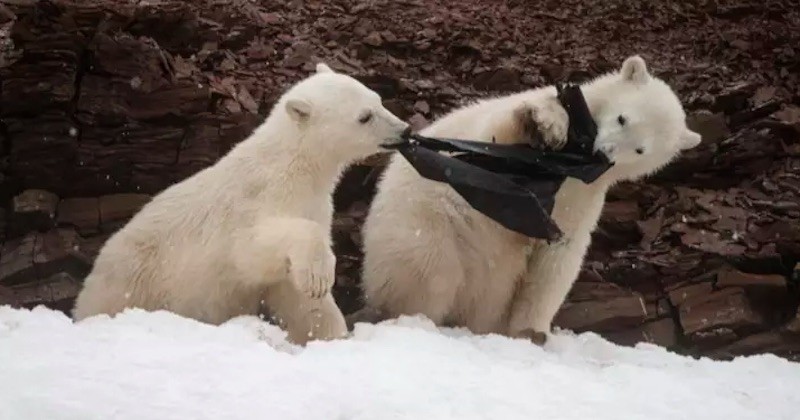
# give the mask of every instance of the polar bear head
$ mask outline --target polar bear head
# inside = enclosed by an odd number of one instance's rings
[[[605,154],[616,164],[608,174],[615,181],[636,179],[655,172],[673,160],[683,151],[696,147],[701,142],[701,136],[687,127],[685,112],[677,96],[666,83],[650,74],[644,60],[639,56],[631,56],[625,60],[619,71],[601,77],[590,83],[591,98],[586,97],[598,126],[598,135],[595,142],[595,149]]]
[[[344,160],[355,160],[376,153],[384,146],[388,147],[403,142],[404,135],[410,130],[409,125],[388,111],[382,104],[380,96],[352,77],[334,71],[325,64],[319,63],[316,68],[316,73],[298,83],[283,95],[276,107],[277,112],[283,110],[288,118],[288,123],[298,134],[299,141],[315,152]]]

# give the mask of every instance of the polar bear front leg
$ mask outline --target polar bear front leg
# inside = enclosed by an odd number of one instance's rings
[[[233,263],[249,284],[266,286],[288,280],[299,291],[312,298],[319,299],[329,294],[334,283],[336,258],[332,250],[329,232],[321,225],[311,220],[299,218],[276,218],[263,219],[254,226],[235,233],[231,252]]]
[[[553,319],[564,301],[579,273],[588,245],[588,240],[568,241],[549,245],[543,243],[536,246],[528,264],[527,270],[522,279],[522,283],[512,302],[508,330],[508,336],[528,338],[538,344],[544,344],[546,337],[550,332]]]
[[[333,295],[329,293],[319,299],[311,297],[307,294],[299,292],[291,283],[278,283],[267,288],[264,297],[264,303],[267,307],[272,318],[287,332],[289,340],[296,344],[303,345],[312,340],[329,340],[347,337],[348,331],[344,316],[335,302]]]
[[[547,96],[536,100],[526,100],[514,109],[513,116],[521,127],[525,138],[533,147],[545,147],[556,151],[566,146],[569,123],[569,116],[556,97],[552,96]]]

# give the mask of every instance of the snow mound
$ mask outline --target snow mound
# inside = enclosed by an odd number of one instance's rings
[[[165,312],[130,310],[112,319],[100,316],[74,325],[64,314],[39,307],[31,311],[0,307],[0,420],[215,419],[328,419],[579,419],[583,420],[736,419],[796,419],[800,402],[800,365],[769,355],[741,358],[728,363],[682,357],[650,344],[632,348],[618,347],[593,334],[557,334],[544,348],[498,336],[476,336],[459,329],[438,328],[424,318],[405,317],[378,325],[359,324],[350,339],[331,342],[314,342],[303,348],[290,345],[281,330],[252,317],[237,318],[217,328]]]

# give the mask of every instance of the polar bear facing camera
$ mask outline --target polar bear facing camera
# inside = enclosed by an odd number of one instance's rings
[[[635,55],[625,60],[620,70],[599,77],[581,86],[590,110],[600,129],[594,148],[606,154],[616,165],[591,185],[568,177],[557,193],[552,216],[565,235],[561,240],[549,244],[541,240],[534,240],[509,230],[473,209],[449,186],[422,178],[401,156],[395,155],[379,183],[378,191],[364,226],[364,246],[363,289],[367,306],[348,320],[353,322],[393,317],[403,314],[423,314],[439,325],[465,326],[476,333],[497,333],[543,341],[550,329],[552,321],[578,274],[602,209],[608,188],[616,182],[641,178],[668,164],[682,151],[699,145],[700,136],[686,128],[684,111],[678,98],[667,84],[650,74],[643,59]],[[557,150],[566,143],[568,116],[556,97],[556,89],[551,86],[502,97],[484,100],[454,111],[435,122],[420,133],[427,136],[472,139],[505,143],[542,141]]]
[[[347,335],[345,321],[331,294],[336,259],[331,249],[332,194],[343,169],[351,162],[380,151],[380,147],[399,143],[409,126],[383,107],[379,95],[349,76],[334,72],[322,63],[315,74],[291,87],[278,101],[263,124],[216,163],[157,195],[104,245],[78,297],[73,313],[76,321],[97,314],[115,314],[130,306],[152,310],[164,309],[205,322],[219,324],[235,316],[260,313],[262,303],[285,329],[291,340],[302,345],[310,339],[331,339]]]

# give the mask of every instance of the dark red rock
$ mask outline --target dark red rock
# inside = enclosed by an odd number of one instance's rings
[[[668,348],[672,348],[678,344],[678,330],[674,320],[670,318],[666,318],[650,322],[629,330],[609,333],[604,336],[610,340],[618,344],[631,346],[640,343],[649,343]]]
[[[750,97],[754,93],[756,86],[750,83],[743,82],[745,83],[738,83],[727,87],[717,95],[715,106],[716,109],[729,114],[745,108]]]
[[[18,302],[19,306],[30,308],[40,305],[46,305],[67,311],[72,308],[72,303],[80,291],[81,287],[81,282],[67,273],[58,273],[40,281],[29,283],[15,287],[13,291]]]
[[[364,39],[364,43],[373,47],[378,47],[382,46],[384,42],[380,33],[376,31],[371,33],[366,37]]]
[[[19,308],[21,305],[21,303],[17,297],[13,289],[0,285],[0,306],[8,305],[14,308]]]
[[[96,198],[68,198],[60,201],[58,207],[58,216],[57,218],[59,225],[63,225],[74,226],[80,234],[85,235],[93,234],[98,232],[100,223],[99,200]]]
[[[632,295],[624,297],[619,297],[601,301],[591,301],[568,303],[563,306],[554,320],[554,324],[562,328],[578,331],[612,331],[624,329],[639,325],[646,319],[647,315],[644,300],[640,296]]]
[[[800,107],[791,105],[785,107],[779,111],[775,112],[772,116],[782,124],[793,129],[796,133],[800,133]]]
[[[31,233],[27,235],[19,238],[7,240],[5,242],[0,250],[0,284],[7,286],[12,286],[36,278],[36,274],[34,264],[34,252],[36,240],[36,233]]]
[[[414,110],[424,115],[426,115],[430,113],[430,108],[429,104],[425,101],[417,101],[414,105]]]
[[[762,275],[742,272],[734,269],[727,269],[719,272],[717,278],[716,285],[720,288],[730,287],[759,288],[772,288],[786,291],[787,286],[787,280],[784,276],[776,274],[774,275]]]
[[[410,118],[409,118],[408,122],[411,126],[414,131],[418,131],[428,126],[430,123],[422,114],[416,113]]]
[[[717,331],[735,331],[739,329],[755,329],[764,325],[764,316],[754,311],[744,292],[741,288],[729,288],[724,290],[711,293],[683,303],[679,308],[679,313],[681,324],[685,333],[689,335],[699,335],[713,333]]]
[[[725,115],[720,112],[715,113],[705,110],[698,110],[687,116],[687,124],[689,128],[700,134],[704,144],[716,144],[730,136],[730,130],[727,125]]]
[[[79,243],[79,238],[76,232],[72,229],[66,229],[60,228],[37,234],[34,248],[33,259],[36,271],[36,275],[38,279],[45,279],[57,273],[65,272],[72,273],[76,276],[80,277],[88,273],[88,266],[79,259],[75,257],[74,253]]]
[[[475,79],[473,83],[478,89],[496,91],[517,91],[521,89],[520,73],[515,69],[503,67],[494,70],[481,73]]]
[[[114,194],[105,196],[99,198],[99,210],[101,227],[106,226],[118,226],[126,222],[146,204],[150,200],[150,196],[142,194]]]
[[[605,203],[602,213],[603,220],[610,223],[618,223],[634,222],[640,219],[639,208],[637,203],[633,201],[610,201]]]
[[[800,360],[800,332],[786,331],[768,331],[751,335],[740,339],[732,343],[714,350],[710,353],[713,357],[725,359],[729,359],[739,356],[744,356],[768,353],[776,354],[790,359],[796,361]]]
[[[73,248],[71,255],[79,261],[86,267],[91,266],[105,243],[110,236],[102,234],[86,238],[79,238],[77,243]]]
[[[10,225],[12,235],[20,235],[33,230],[45,230],[54,227],[57,207],[59,199],[55,194],[42,190],[35,190],[31,189],[23,192],[15,197],[12,202],[11,224]]]
[[[713,286],[711,282],[705,282],[703,283],[695,284],[675,289],[669,292],[669,301],[675,306],[679,306],[688,300],[690,301],[699,297],[703,298],[713,291]]]
[[[613,283],[601,282],[590,282],[578,281],[573,286],[568,297],[569,302],[598,301],[607,300],[613,298],[630,296],[630,292]]]

